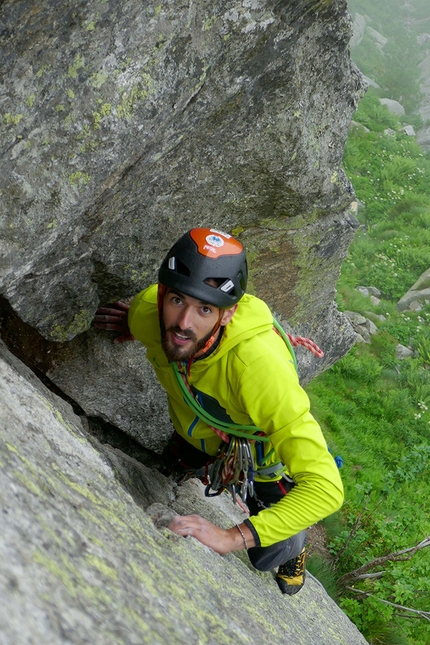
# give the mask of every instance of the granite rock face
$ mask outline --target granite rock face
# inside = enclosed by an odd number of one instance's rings
[[[27,0],[1,2],[0,111],[0,302],[4,313],[2,337],[27,364],[45,374],[88,414],[102,417],[157,451],[170,431],[164,399],[138,347],[115,348],[103,337],[88,331],[97,305],[130,297],[155,280],[160,261],[175,239],[192,226],[211,225],[237,235],[247,247],[251,268],[250,291],[265,299],[287,331],[314,339],[326,353],[321,360],[301,349],[297,350],[303,384],[346,354],[356,334],[333,302],[335,285],[357,222],[348,209],[354,195],[340,165],[352,114],[363,91],[363,80],[349,58],[350,22],[346,1],[204,0],[198,3],[174,0],[159,4],[102,0],[31,3]]]
[[[0,640],[3,645],[25,645],[29,643],[115,645],[149,644],[196,645],[247,645],[252,642],[307,645],[367,645],[363,637],[315,580],[310,577],[302,591],[293,598],[282,597],[270,572],[261,575],[250,566],[245,552],[220,556],[191,538],[179,538],[162,525],[175,513],[199,512],[226,528],[243,517],[227,496],[214,502],[204,499],[201,484],[193,479],[177,489],[170,480],[113,449],[89,439],[80,420],[69,405],[45,388],[29,369],[8,352],[0,340],[0,493],[2,520],[0,535]]]
[[[187,2],[174,0],[155,6],[149,3],[95,0],[82,4],[49,0],[40,5],[16,0],[2,3],[1,110],[1,166],[2,234],[0,290],[18,315],[48,339],[63,343],[89,328],[97,303],[132,295],[155,279],[159,261],[177,236],[192,226],[207,224],[238,233],[250,249],[256,292],[276,308],[282,298],[280,313],[297,325],[332,315],[329,309],[336,275],[355,226],[345,211],[352,199],[352,190],[340,167],[348,126],[362,90],[361,77],[349,59],[348,46],[351,31],[346,2],[341,0],[288,2],[262,0]],[[323,272],[328,275],[316,302],[314,279]],[[348,345],[349,339],[338,338],[338,345]]]

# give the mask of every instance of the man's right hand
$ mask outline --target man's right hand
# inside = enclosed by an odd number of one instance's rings
[[[105,307],[101,307],[97,309],[93,322],[93,326],[96,328],[105,330],[118,332],[120,334],[112,341],[116,344],[125,342],[135,340],[134,336],[131,333],[128,324],[128,312],[130,305],[120,301],[110,304]]]

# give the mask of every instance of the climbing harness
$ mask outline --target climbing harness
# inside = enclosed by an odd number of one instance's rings
[[[222,421],[216,418],[203,408],[192,390],[187,378],[187,374],[181,371],[177,363],[172,363],[173,372],[186,403],[199,418],[206,423],[223,442],[214,461],[205,467],[204,472],[199,471],[195,472],[206,484],[205,495],[209,497],[218,496],[223,490],[227,490],[231,493],[234,503],[238,502],[237,492],[244,503],[248,497],[255,497],[254,482],[254,477],[257,471],[259,478],[270,480],[281,477],[285,478],[289,482],[293,481],[286,475],[284,464],[280,461],[269,466],[264,466],[276,451],[272,448],[264,455],[263,443],[270,443],[270,438],[266,436],[262,430],[253,425],[243,425]],[[318,357],[323,357],[324,353],[314,342],[306,338],[293,336],[286,333],[277,321],[273,319],[274,331],[283,338],[291,354],[297,372],[297,362],[293,346],[302,345]],[[257,461],[257,467],[254,461],[251,445],[255,441]]]

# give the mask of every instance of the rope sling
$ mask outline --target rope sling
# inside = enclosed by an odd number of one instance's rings
[[[264,467],[267,462],[275,453],[274,447],[264,456],[263,443],[270,443],[270,438],[260,429],[254,425],[245,425],[226,422],[217,419],[202,407],[192,390],[185,373],[181,371],[178,363],[172,363],[173,371],[185,401],[192,410],[223,442],[220,447],[214,462],[206,464],[204,472],[198,471],[194,473],[207,483],[205,495],[209,497],[218,495],[226,488],[231,494],[234,502],[238,501],[235,493],[238,488],[242,502],[246,502],[248,495],[255,496],[254,487],[254,476],[258,468],[258,476],[263,479],[272,480],[281,476],[291,482],[290,478],[285,474],[285,465],[280,461],[269,466]],[[274,317],[273,322],[274,330],[285,342],[292,357],[296,372],[298,371],[296,358],[293,347],[303,346],[319,358],[324,356],[322,350],[311,340],[300,336],[296,337],[286,333]],[[250,442],[256,442],[257,468],[254,459]]]

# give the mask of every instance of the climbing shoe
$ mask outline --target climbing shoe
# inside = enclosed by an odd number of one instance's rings
[[[305,568],[306,552],[304,547],[302,552],[296,557],[279,566],[276,578],[277,583],[283,594],[294,595],[302,589],[305,581]]]

